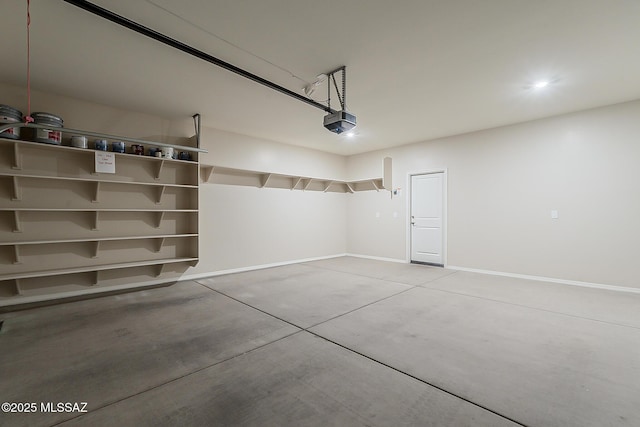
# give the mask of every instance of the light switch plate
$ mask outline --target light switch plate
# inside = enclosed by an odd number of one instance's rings
[[[559,217],[558,211],[556,210],[552,210],[551,213],[551,218],[554,219],[558,219]]]

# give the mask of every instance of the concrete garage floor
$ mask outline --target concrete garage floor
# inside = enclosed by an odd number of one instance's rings
[[[0,315],[0,401],[9,402],[44,402],[87,402],[88,413],[0,414],[1,426],[231,426],[242,425],[267,426],[640,426],[640,295],[451,271],[443,269],[345,257],[180,283],[169,287]]]

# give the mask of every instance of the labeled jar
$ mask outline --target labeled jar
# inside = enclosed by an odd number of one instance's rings
[[[144,146],[139,144],[132,144],[131,146],[131,150],[132,154],[139,155],[144,155]]]
[[[94,140],[94,146],[95,150],[103,151],[107,151],[108,146],[107,141],[108,140],[102,139],[98,139]]]
[[[174,152],[174,148],[172,147],[162,147],[161,149],[162,157],[170,159],[173,158]]]
[[[19,123],[22,121],[22,112],[14,108],[4,104],[0,104],[0,124],[4,124]],[[0,137],[15,139],[20,139],[20,127],[12,127],[1,132]]]
[[[71,137],[71,146],[78,148],[84,148],[84,149],[88,148],[88,140],[86,136],[81,136],[75,135]]]
[[[114,152],[121,153],[125,153],[125,143],[121,141],[115,141],[111,143],[112,147],[112,151]]]
[[[63,127],[63,119],[53,114],[42,112],[36,112],[31,114],[35,124],[48,127],[43,129],[33,129],[34,131],[32,135],[34,141],[51,144],[60,145],[62,140],[62,133],[60,129]]]

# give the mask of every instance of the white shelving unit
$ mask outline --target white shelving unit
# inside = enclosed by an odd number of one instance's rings
[[[177,280],[186,269],[198,262],[198,213],[199,177],[198,148],[179,147],[192,152],[193,161],[185,161],[115,153],[116,174],[95,173],[95,155],[93,150],[0,138],[0,307],[166,283]]]

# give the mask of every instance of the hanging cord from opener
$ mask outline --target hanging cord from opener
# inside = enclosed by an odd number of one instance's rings
[[[31,104],[30,65],[30,25],[31,21],[30,12],[30,0],[26,0],[27,8],[27,18],[26,22],[27,38],[27,113],[24,119],[26,124],[30,123],[34,121],[31,115]]]

